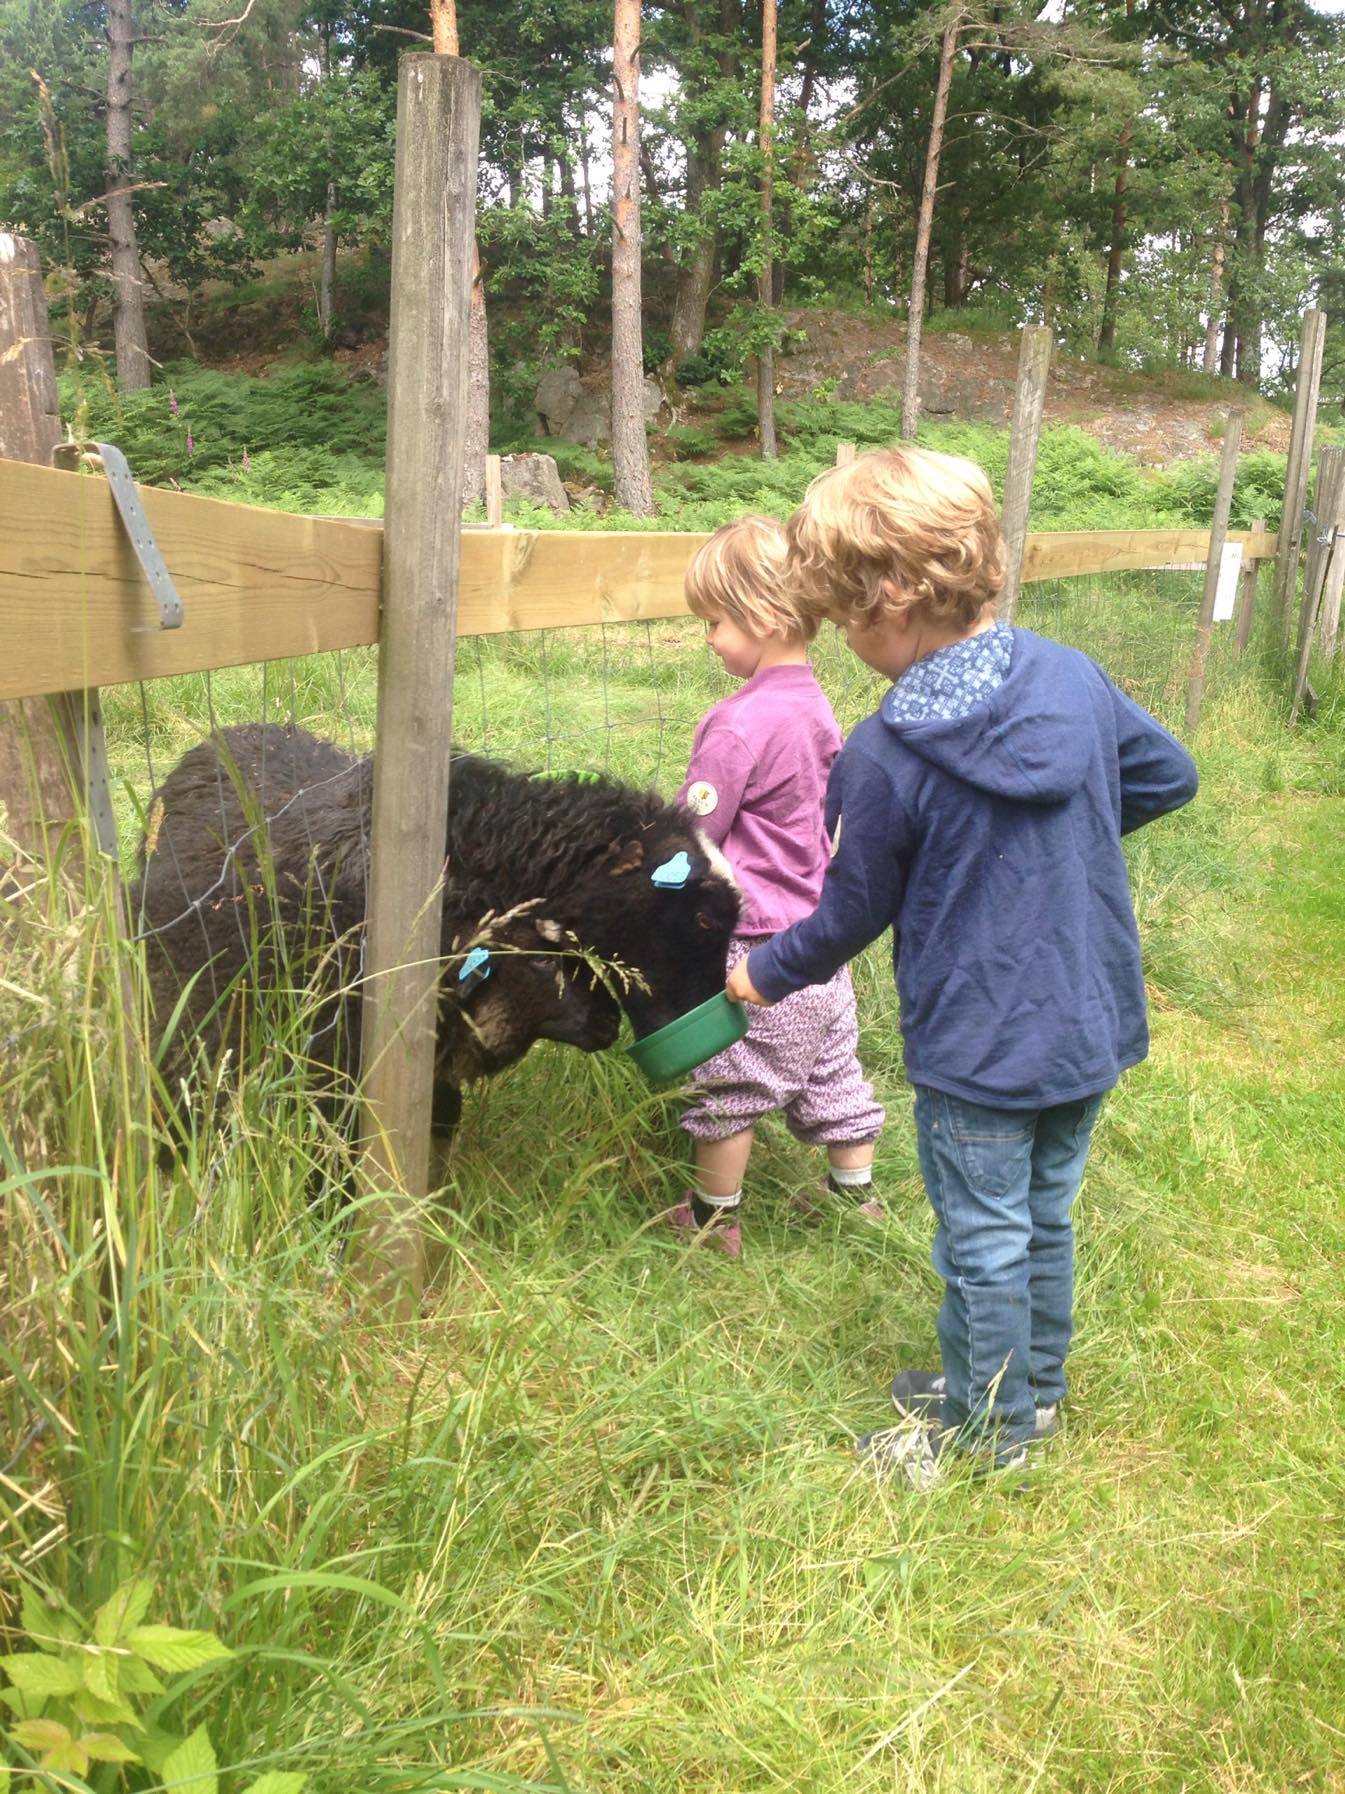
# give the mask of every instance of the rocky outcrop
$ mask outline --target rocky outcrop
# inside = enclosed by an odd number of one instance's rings
[[[610,440],[611,397],[609,384],[606,379],[584,381],[572,364],[549,370],[542,376],[534,396],[534,408],[537,417],[536,434],[569,440],[591,448]],[[664,400],[658,382],[650,376],[643,383],[643,402],[646,427],[652,425]]]
[[[556,461],[552,456],[540,453],[525,453],[501,458],[501,478],[504,499],[524,499],[566,514],[570,509],[570,500],[562,483]]]

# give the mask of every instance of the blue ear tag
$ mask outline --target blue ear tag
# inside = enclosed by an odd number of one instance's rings
[[[468,953],[459,969],[457,981],[464,995],[484,982],[491,974],[492,969],[489,950],[483,947],[476,947]]]
[[[680,889],[685,887],[691,875],[691,864],[688,854],[684,851],[679,851],[676,855],[655,869],[650,876],[652,884],[661,889]]]

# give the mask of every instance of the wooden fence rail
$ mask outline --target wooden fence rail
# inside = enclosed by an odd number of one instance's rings
[[[377,523],[298,516],[150,487],[139,488],[146,513],[184,603],[183,627],[163,632],[139,567],[127,544],[103,478],[0,459],[0,700],[140,680],[370,644],[378,639],[382,529]],[[528,531],[504,528],[463,532],[457,633],[471,635],[676,617],[686,614],[682,583],[687,562],[706,536],[691,533]],[[1036,533],[1028,537],[1023,582],[1205,561],[1210,532],[1201,530]],[[1275,557],[1276,536],[1263,532],[1232,532],[1249,561]]]

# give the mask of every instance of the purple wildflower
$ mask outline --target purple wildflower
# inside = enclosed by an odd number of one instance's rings
[[[251,464],[248,452],[245,446],[242,454],[241,465],[244,472],[250,471]]]
[[[179,413],[179,405],[174,393],[170,388],[169,397],[170,409],[173,416],[176,417]]]
[[[194,454],[194,440],[190,424],[187,429],[186,444],[186,451],[189,457]]]

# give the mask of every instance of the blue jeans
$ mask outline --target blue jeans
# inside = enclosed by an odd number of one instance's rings
[[[914,1100],[918,1151],[925,1186],[937,1220],[932,1262],[947,1286],[937,1323],[946,1385],[943,1420],[968,1446],[1008,1453],[1034,1434],[1036,1407],[1056,1404],[1065,1394],[1064,1362],[1072,1331],[1074,1253],[1071,1209],[1082,1180],[1101,1095],[1032,1112],[986,1108],[921,1086]]]

